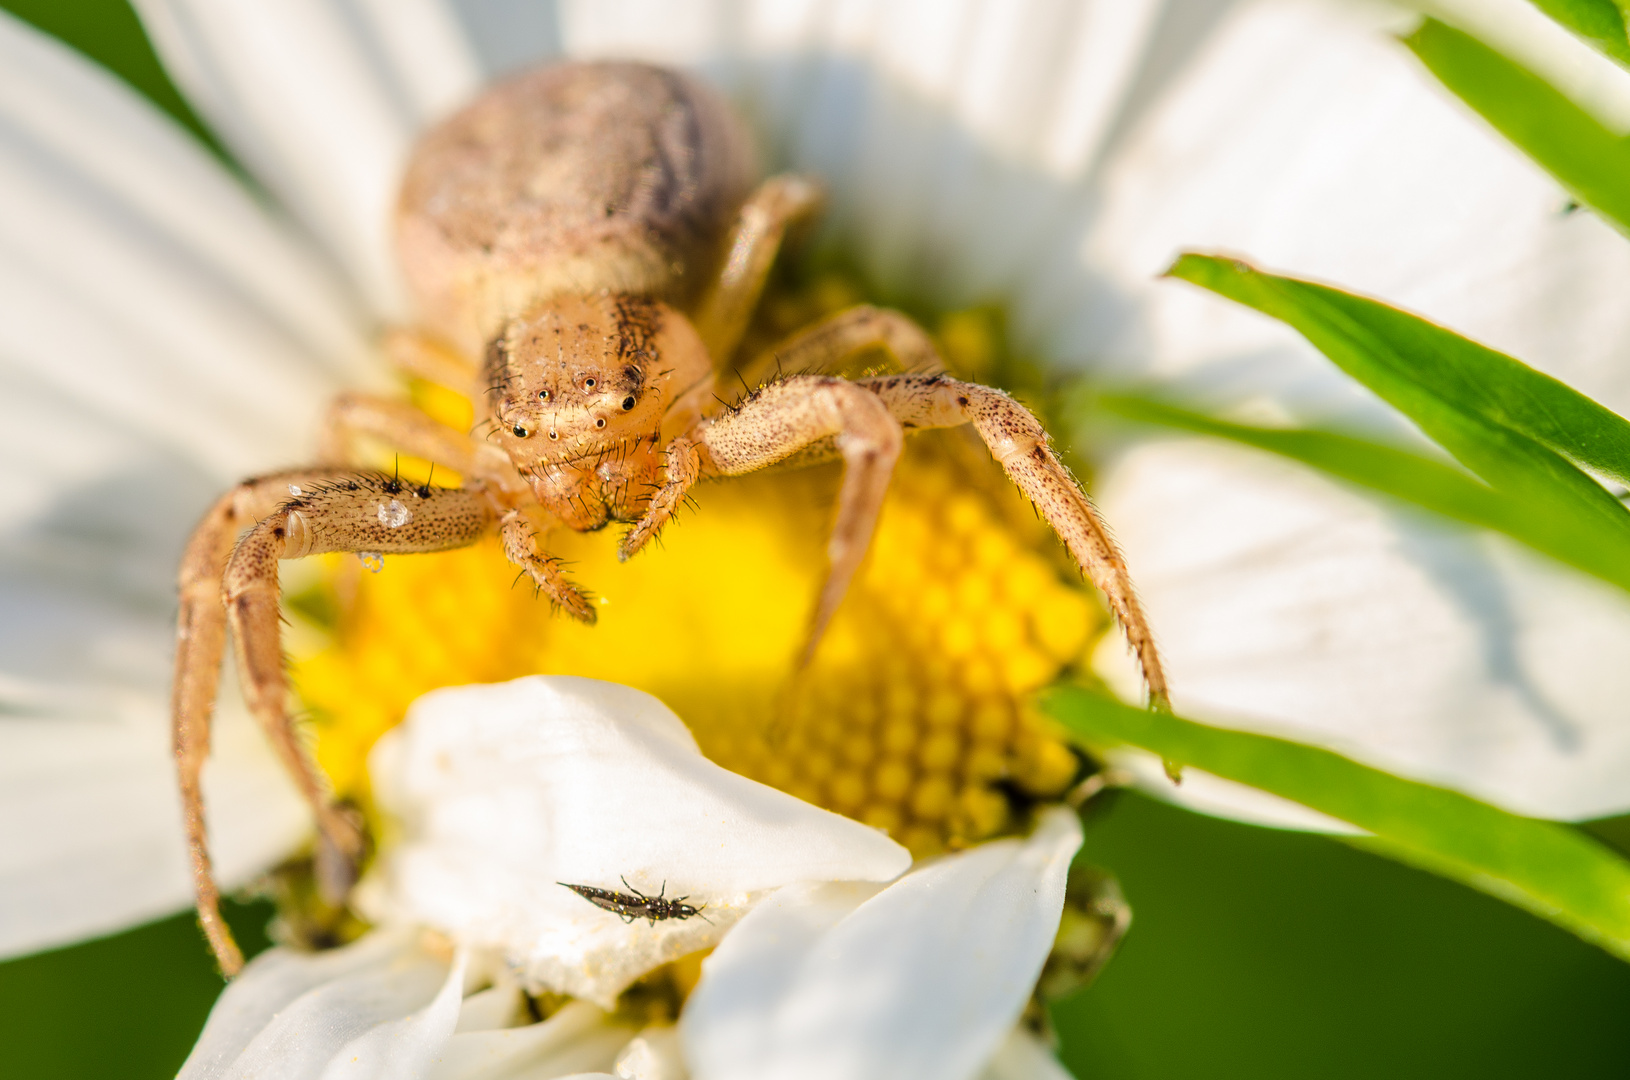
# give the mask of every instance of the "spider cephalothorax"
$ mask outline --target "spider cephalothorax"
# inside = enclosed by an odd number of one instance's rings
[[[594,530],[614,521],[631,523],[618,555],[630,557],[659,532],[699,478],[743,474],[782,462],[842,458],[844,475],[828,550],[829,573],[816,602],[802,661],[807,662],[866,551],[906,430],[970,425],[1109,601],[1141,663],[1153,705],[1166,700],[1161,664],[1120,554],[1033,415],[1002,391],[944,376],[933,342],[902,314],[860,305],[826,317],[758,357],[736,355],[787,228],[818,209],[819,187],[795,175],[774,176],[753,189],[747,137],[725,103],[696,79],[643,64],[569,64],[525,74],[498,86],[423,137],[409,164],[398,209],[398,253],[419,310],[419,328],[388,332],[385,352],[404,371],[468,395],[481,409],[473,432],[455,431],[400,399],[343,394],[331,409],[322,464],[249,480],[221,498],[193,535],[181,565],[173,734],[201,920],[225,972],[235,973],[242,960],[221,918],[205,837],[199,784],[223,651],[230,627],[246,698],[312,805],[320,828],[319,861],[331,892],[344,893],[364,846],[357,820],[335,804],[290,724],[278,618],[278,560],[331,551],[419,553],[461,547],[498,532],[507,557],[568,615],[592,623],[595,609],[546,549],[550,529]],[[367,436],[460,473],[464,487],[410,486],[357,468],[356,437]],[[827,374],[857,355],[883,349],[905,373],[850,380]],[[606,893],[654,918],[695,914],[676,900]]]
[[[662,480],[664,422],[676,398],[710,379],[711,367],[706,350],[687,318],[665,304],[644,297],[606,293],[588,297],[561,297],[509,322],[489,347],[485,376],[491,435],[529,485],[538,502],[569,529],[597,529],[612,521],[636,522]]]

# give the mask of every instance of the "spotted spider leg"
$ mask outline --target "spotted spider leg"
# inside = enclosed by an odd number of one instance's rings
[[[742,475],[783,461],[820,444],[829,444],[846,462],[835,523],[828,544],[828,574],[818,599],[799,664],[806,667],[867,549],[903,440],[902,429],[876,395],[847,380],[824,376],[798,376],[760,388],[731,412],[702,422],[667,446],[665,481],[652,500],[643,519],[627,535],[618,556],[626,559],[646,543],[676,510],[690,487],[703,475]]]
[[[1024,406],[1000,390],[939,375],[897,375],[858,380],[860,385],[879,397],[894,418],[908,428],[939,428],[971,424],[1012,482],[1032,502],[1062,541],[1084,574],[1104,594],[1141,668],[1152,708],[1169,709],[1168,684],[1148,620],[1119,549],[1086,493],[1053,451],[1046,430]]]
[[[532,498],[505,454],[496,446],[479,442],[441,423],[409,403],[369,394],[346,392],[337,396],[330,408],[323,440],[325,451],[336,460],[354,460],[357,436],[367,436],[438,464],[443,464],[500,494],[505,503],[530,502]],[[595,623],[596,613],[587,594],[565,577],[559,561],[543,551],[538,530],[530,515],[511,507],[500,518],[499,528],[506,557],[526,574],[557,608],[586,623]],[[402,331],[394,335],[392,361],[414,373],[439,370],[429,365],[441,363],[440,377],[455,377],[454,358],[432,342]]]
[[[222,600],[222,575],[238,536],[245,527],[266,515],[292,491],[336,479],[345,474],[340,470],[292,470],[246,481],[218,500],[191,536],[180,566],[177,644],[172,699],[172,750],[176,760],[195,895],[202,925],[224,971],[230,974],[242,967],[242,957],[219,913],[219,898],[208,847],[202,806],[201,773],[210,748],[210,732],[227,632],[227,615]],[[275,732],[272,740],[286,759],[296,759],[295,779],[309,799],[318,794],[326,812],[327,796],[298,744],[285,745]],[[341,820],[334,826],[340,834],[350,830],[350,823]]]
[[[1001,391],[937,374],[912,373],[848,381],[828,376],[796,376],[758,389],[727,414],[704,420],[668,446],[665,481],[645,515],[624,541],[624,558],[649,540],[680,504],[690,486],[704,475],[738,475],[792,458],[818,459],[835,449],[847,462],[829,549],[829,571],[816,605],[801,663],[806,666],[867,549],[904,430],[972,425],[1013,483],[1036,505],[1087,577],[1103,592],[1140,664],[1153,708],[1169,707],[1166,677],[1149,625],[1120,552],[1087,496],[1053,451],[1044,428],[1026,408]],[[772,350],[788,366],[828,367],[867,348],[886,348],[905,367],[939,368],[937,353],[924,333],[901,314],[869,308],[843,311]]]
[[[902,442],[902,428],[873,395],[842,378],[802,374],[758,388],[729,413],[704,419],[666,447],[666,477],[643,517],[625,537],[618,558],[627,559],[653,537],[675,512],[691,486],[704,475],[740,475],[795,457],[812,460],[837,455],[847,464],[828,550],[829,569],[814,610],[799,666],[806,666],[842,599],[868,547]],[[827,368],[870,349],[886,349],[902,367],[932,371],[942,368],[936,349],[921,328],[900,313],[863,305],[841,311],[796,334],[758,358],[748,370],[766,376],[779,366],[796,371]]]
[[[471,544],[493,526],[493,504],[478,491],[412,486],[380,474],[337,469],[293,470],[244,482],[217,502],[195,532],[181,564],[175,689],[172,706],[173,738],[200,920],[223,969],[229,976],[241,968],[242,958],[221,916],[204,827],[200,786],[227,627],[231,628],[245,699],[314,812],[322,841],[319,851],[333,890],[343,894],[345,882],[363,848],[360,826],[332,801],[323,779],[300,742],[286,709],[288,688],[280,641],[278,560],[333,551],[392,553],[439,551]]]

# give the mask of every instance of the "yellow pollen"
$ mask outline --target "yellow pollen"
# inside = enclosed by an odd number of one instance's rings
[[[322,584],[290,601],[291,618],[328,611],[326,644],[293,664],[295,687],[312,714],[317,756],[338,791],[367,805],[366,754],[416,697],[439,686],[500,681],[535,673],[584,675],[623,683],[654,693],[685,719],[707,756],[728,768],[886,831],[920,856],[973,843],[1016,827],[1015,807],[1059,797],[1077,776],[1080,761],[1028,704],[1034,691],[1077,669],[1108,624],[1053,537],[964,431],[915,436],[901,460],[870,554],[808,672],[794,677],[793,665],[825,564],[824,547],[839,476],[835,466],[766,474],[699,486],[696,509],[665,531],[661,541],[625,564],[615,560],[618,531],[549,534],[546,545],[598,599],[599,625],[588,628],[555,613],[522,582],[494,542],[444,554],[388,557],[380,574],[364,573],[353,556],[327,556]],[[455,422],[468,423],[468,402],[421,389],[420,401]],[[403,476],[421,479],[422,464],[403,460]]]

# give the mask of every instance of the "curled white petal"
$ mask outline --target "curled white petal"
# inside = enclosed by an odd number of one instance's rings
[[[615,1075],[621,1080],[687,1080],[689,1074],[685,1065],[678,1030],[673,1024],[656,1024],[643,1029],[619,1054],[614,1066]]]
[[[712,944],[764,892],[796,880],[891,879],[909,866],[909,854],[881,833],[719,768],[702,757],[684,724],[654,697],[629,688],[582,678],[538,676],[505,684],[440,690],[416,701],[402,726],[382,740],[371,763],[379,806],[399,823],[377,876],[364,894],[377,917],[428,924],[470,945],[501,949],[531,983],[609,1005],[623,988],[653,966]],[[561,884],[684,898],[701,913],[689,918],[624,922]]]
[[[454,959],[439,990],[429,1003],[409,1015],[375,1024],[339,1047],[321,1071],[321,1080],[421,1080],[429,1074],[458,1022],[468,956],[461,951]],[[315,1041],[308,1031],[300,1031],[288,1042],[272,1039],[263,1058],[256,1055],[254,1043],[235,1066],[251,1072],[262,1065],[281,1071],[289,1066],[291,1043],[303,1057]],[[332,1022],[329,1016],[322,1018],[324,1026]]]
[[[681,1030],[692,1074],[718,1080],[772,1076],[779,1078],[932,1076],[953,1080],[975,1076],[1016,1023],[1053,942],[1060,917],[1069,862],[1082,841],[1079,823],[1071,811],[1056,807],[1044,813],[1034,834],[1026,840],[1001,840],[928,864],[883,890],[844,882],[786,887],[749,914],[704,964],[703,977],[682,1015]]]
[[[277,948],[254,959],[222,994],[180,1076],[180,1080],[206,1080],[250,1076],[297,1080],[320,1077],[342,1050],[376,1030],[424,1012],[433,1024],[446,1021],[442,1042],[454,1025],[463,964],[449,965],[447,957],[426,950],[412,931],[378,932],[346,948],[309,956]],[[447,1013],[451,985],[452,1016]]]
[[[979,1080],[1073,1080],[1071,1074],[1062,1066],[1049,1048],[1034,1034],[1021,1025],[1010,1032],[982,1073]]]
[[[630,1026],[613,1021],[605,1012],[585,1002],[571,1002],[541,1022],[522,1027],[455,1033],[444,1044],[426,1080],[508,1080],[513,1077],[562,1077],[570,1075],[605,1075],[634,1032]]]
[[[569,1003],[544,1021],[523,1026],[484,1027],[500,1015],[491,1011],[493,991],[513,995],[516,988],[486,962],[459,950],[450,960],[446,946],[413,929],[377,931],[347,947],[313,955],[278,948],[254,959],[220,997],[178,1080],[503,1080],[514,1077],[557,1077],[608,1068],[634,1032],[587,1003]],[[522,1009],[506,1014],[510,1023],[526,1014]]]

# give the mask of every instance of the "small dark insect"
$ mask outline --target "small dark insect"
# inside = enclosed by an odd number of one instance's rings
[[[590,886],[557,882],[596,906],[620,916],[626,924],[638,918],[646,918],[653,926],[657,920],[684,919],[698,916],[711,923],[702,912],[705,907],[695,907],[684,903],[688,896],[669,899],[664,898],[666,885],[664,881],[658,896],[653,898],[632,887],[623,877],[622,881],[628,892],[623,893]]]

